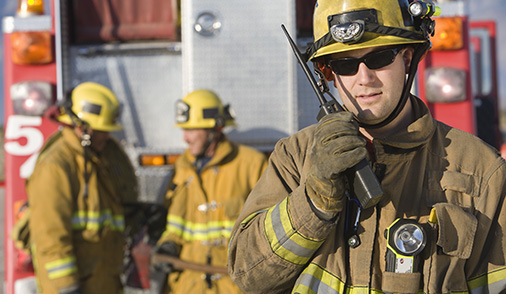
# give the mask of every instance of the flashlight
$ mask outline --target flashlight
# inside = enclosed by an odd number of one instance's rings
[[[440,15],[441,11],[440,7],[436,6],[432,1],[428,0],[423,0],[419,1],[415,1],[410,4],[408,8],[409,13],[413,16],[416,17],[428,17]]]
[[[426,233],[419,223],[410,219],[396,219],[385,231],[385,236],[387,240],[386,265],[386,272],[405,273],[414,273],[418,267],[418,260],[416,257],[421,253],[425,246],[427,241]]]

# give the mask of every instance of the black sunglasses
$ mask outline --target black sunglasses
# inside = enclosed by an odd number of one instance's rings
[[[364,62],[364,63],[368,68],[373,70],[381,68],[391,64],[395,59],[397,55],[403,48],[390,48],[387,49],[371,52],[367,54],[360,58],[342,58],[330,60],[328,63],[328,65],[332,70],[335,73],[339,75],[353,75],[357,73],[360,63]]]

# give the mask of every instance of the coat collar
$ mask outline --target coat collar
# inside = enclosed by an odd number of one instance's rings
[[[84,150],[81,144],[81,141],[75,133],[72,128],[66,127],[64,127],[62,131],[63,138],[66,144],[71,148],[73,152],[80,155],[81,157],[83,154],[83,150]],[[98,155],[91,148],[87,148],[87,152],[88,158],[94,161],[98,161]]]
[[[431,115],[429,109],[422,100],[414,96],[411,96],[411,100],[416,119],[404,129],[384,139],[375,139],[380,143],[394,147],[405,149],[415,148],[428,142],[434,133],[436,128],[436,122]]]
[[[210,161],[208,162],[204,168],[206,168],[218,165],[224,161],[231,153],[233,153],[236,148],[235,144],[228,140],[224,134],[222,139],[218,142],[215,153],[212,157]],[[191,165],[191,167],[197,158],[191,154],[188,149],[184,151],[182,158],[183,162],[187,165]]]

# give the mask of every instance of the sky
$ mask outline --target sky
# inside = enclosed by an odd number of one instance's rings
[[[497,40],[498,68],[499,89],[500,105],[501,109],[506,109],[506,54],[504,49],[500,50],[500,48],[506,48],[506,1],[502,0],[466,0],[469,5],[470,19],[473,20],[495,20],[498,36]],[[3,38],[0,38],[0,56],[2,56],[0,63],[1,70],[0,75],[0,97],[1,101],[0,106],[0,125],[3,125],[4,117],[4,113],[3,109],[4,104],[3,99],[4,94],[3,79]],[[0,13],[2,17],[7,16],[14,15],[17,4],[17,0],[0,0]]]

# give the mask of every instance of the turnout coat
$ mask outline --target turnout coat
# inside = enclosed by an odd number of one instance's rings
[[[263,154],[249,147],[236,144],[224,138],[218,144],[214,155],[198,174],[194,165],[195,159],[187,149],[175,163],[175,174],[166,195],[168,206],[167,225],[166,230],[158,242],[159,244],[169,241],[175,242],[181,248],[179,257],[183,260],[201,264],[226,267],[227,263],[227,247],[232,228],[244,204],[248,195],[257,182],[267,165],[267,160]],[[223,293],[232,294],[241,292],[228,276],[218,274],[210,275],[203,272],[186,270],[174,272],[169,275],[169,284],[171,293],[203,293]]]
[[[229,250],[229,273],[236,284],[246,293],[371,293],[393,292],[398,293],[502,293],[506,288],[506,206],[505,202],[506,164],[497,151],[474,136],[434,120],[422,100],[412,97],[416,120],[405,129],[387,138],[372,140],[373,157],[369,158],[384,190],[384,195],[376,206],[362,211],[356,231],[362,243],[354,249],[347,244],[349,233],[346,229],[346,223],[353,225],[354,219],[345,208],[332,222],[319,219],[310,206],[304,185],[310,166],[308,158],[311,148],[315,126],[311,126],[290,137],[280,140],[270,158],[268,167],[249,197],[234,228]],[[414,273],[394,273],[385,271],[387,241],[384,231],[398,218],[412,219],[420,223],[427,233],[427,244],[418,257],[420,264]]]
[[[83,149],[78,138],[72,129],[64,128],[50,138],[41,151],[34,170],[27,183],[27,191],[31,214],[29,222],[32,246],[32,251],[39,290],[42,294],[63,293],[79,287],[82,294],[93,293],[121,293],[122,289],[120,275],[123,271],[123,257],[125,242],[123,234],[125,227],[123,203],[137,201],[137,183],[133,168],[127,156],[115,140],[110,139],[100,155],[88,149],[86,169],[88,177],[87,194],[85,196],[85,185],[84,170],[85,164]]]

